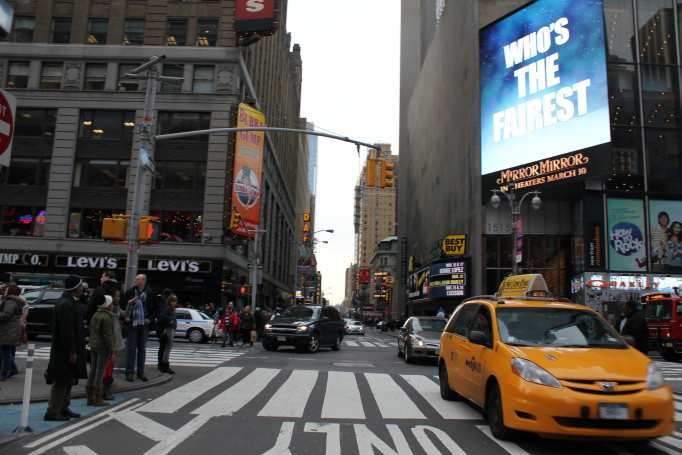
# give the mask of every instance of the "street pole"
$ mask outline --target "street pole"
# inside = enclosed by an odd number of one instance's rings
[[[518,221],[520,217],[520,204],[516,205],[516,200],[515,193],[513,188],[511,188],[508,194],[509,201],[511,209],[512,229],[512,275],[517,275],[519,270],[519,262],[517,262],[517,254],[516,254],[518,231]]]
[[[256,229],[248,231],[254,233],[254,235],[251,259],[249,266],[251,287],[251,308],[254,313],[256,311],[257,299],[258,279],[261,265],[260,264],[259,241],[259,234],[267,232],[267,230]]]

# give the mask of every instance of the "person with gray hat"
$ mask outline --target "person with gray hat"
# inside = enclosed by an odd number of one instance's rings
[[[71,418],[79,418],[80,414],[73,412],[69,407],[71,399],[71,389],[81,379],[87,378],[87,372],[85,354],[85,340],[83,326],[83,316],[80,308],[79,301],[83,291],[82,280],[77,276],[71,275],[65,279],[65,290],[61,298],[55,302],[53,313],[51,346],[49,363],[45,376],[47,383],[51,385],[51,391],[47,410],[44,417],[45,421],[65,421]]]
[[[106,365],[110,358],[114,349],[115,342],[114,333],[114,316],[112,312],[113,298],[108,295],[104,295],[104,301],[100,304],[98,309],[92,317],[89,326],[90,330],[89,335],[89,341],[91,353],[90,371],[87,388],[88,405],[97,406],[103,406],[104,385],[103,381]]]

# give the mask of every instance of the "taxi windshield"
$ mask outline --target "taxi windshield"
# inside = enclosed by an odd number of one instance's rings
[[[672,300],[650,300],[644,305],[645,313],[645,318],[652,320],[672,320]]]
[[[540,308],[498,308],[496,313],[501,342],[515,346],[591,348],[627,348],[626,344],[621,341],[614,329],[597,316],[589,312],[574,309]]]

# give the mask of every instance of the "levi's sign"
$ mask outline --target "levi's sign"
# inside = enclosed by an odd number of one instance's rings
[[[140,259],[138,267],[140,271],[156,272],[193,273],[211,273],[213,264],[209,261],[200,261],[188,259],[171,259],[153,258],[151,259]],[[104,256],[56,256],[55,261],[55,266],[61,268],[84,269],[104,269],[113,270],[125,268],[126,264],[125,258]]]

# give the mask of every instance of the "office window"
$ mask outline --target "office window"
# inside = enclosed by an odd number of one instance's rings
[[[118,91],[141,91],[140,81],[138,79],[126,78],[125,75],[140,65],[136,64],[119,64],[118,71]]]
[[[123,45],[144,45],[144,37],[145,19],[126,19],[124,26],[124,34]]]
[[[158,117],[158,134],[165,134],[193,130],[201,130],[210,128],[210,112],[159,112]],[[208,142],[208,135],[197,136],[184,138],[181,141],[191,141]]]
[[[53,137],[54,135],[56,120],[56,110],[52,109],[34,109],[18,108],[16,115],[16,121],[14,135],[18,137]]]
[[[616,65],[610,64],[608,67],[608,81],[611,123],[619,125],[628,125],[632,126],[639,125],[639,106],[637,93],[638,89],[637,72],[634,65]]]
[[[63,65],[62,61],[57,63],[43,63],[41,70],[40,89],[58,90],[61,89],[63,72]]]
[[[202,219],[202,212],[176,211],[170,211],[166,212],[151,212],[150,215],[159,217],[161,221],[161,242],[200,242],[203,228]]]
[[[106,78],[107,68],[107,64],[86,64],[84,85],[82,90],[104,90]]]
[[[674,67],[651,65],[641,65],[643,111],[644,117],[644,126],[672,128],[676,128],[680,126],[680,105],[679,92],[678,69]]]
[[[121,189],[127,187],[127,176],[130,165],[130,161],[104,160],[78,160],[74,170],[73,187],[86,188],[117,188]]]
[[[675,50],[675,34],[674,11],[671,4],[671,0],[648,0],[637,2],[639,29],[639,50],[638,48],[641,63],[662,64],[676,64]]]
[[[608,60],[621,63],[630,62],[634,62],[635,57],[634,42],[634,35],[635,31],[633,9],[633,4],[632,0],[604,0],[604,6],[605,24],[608,49]]]
[[[26,88],[28,84],[29,68],[29,62],[9,62],[8,74],[6,86],[9,88]]]
[[[10,41],[17,42],[33,42],[33,35],[35,27],[35,18],[26,16],[15,16],[14,21],[14,25],[13,30],[10,37]]]
[[[63,17],[61,18],[53,18],[51,28],[51,43],[59,43],[66,44],[70,43],[71,27],[71,17]]]
[[[214,66],[208,66],[194,65],[193,86],[193,93],[214,93]]]
[[[44,208],[13,206],[0,207],[0,235],[11,236],[41,236],[43,232],[45,223],[47,219],[47,215]]]
[[[162,75],[165,76],[183,78],[184,76],[184,65],[180,64],[164,64],[162,68]],[[161,82],[160,87],[161,93],[177,93],[181,92],[182,84],[182,80],[177,82]]]
[[[218,18],[199,18],[197,26],[197,37],[195,43],[196,46],[209,47],[213,47],[217,45]]]
[[[648,175],[648,184],[650,193],[682,193],[682,179],[679,178],[682,174],[682,134],[680,131],[661,129],[645,129],[645,141],[647,153]]]
[[[205,185],[206,171],[206,162],[186,162],[156,161],[155,185],[155,189],[186,190],[203,191]]]
[[[88,23],[88,34],[86,42],[88,44],[98,45],[99,44],[106,44],[108,28],[108,18],[89,18]]]
[[[187,18],[173,18],[167,20],[167,31],[166,44],[170,46],[185,46],[187,38]]]
[[[97,110],[82,110],[80,117],[80,127],[79,136],[81,139],[110,140],[119,140],[127,142],[131,142],[134,128],[134,111],[119,111]]]
[[[11,165],[3,175],[0,183],[24,186],[46,186],[49,179],[50,159],[26,158],[20,158],[14,157],[11,161]]]

